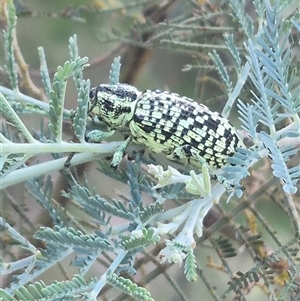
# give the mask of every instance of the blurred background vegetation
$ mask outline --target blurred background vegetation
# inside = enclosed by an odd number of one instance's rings
[[[170,1],[112,1],[64,0],[56,1],[28,0],[26,1],[14,1],[18,17],[16,33],[19,47],[29,69],[30,76],[37,88],[42,88],[39,71],[40,64],[37,49],[40,45],[44,48],[48,65],[51,75],[69,58],[68,38],[76,33],[81,57],[89,56],[90,67],[85,69],[85,78],[89,78],[93,86],[108,82],[108,72],[113,58],[120,55],[122,64],[121,81],[137,86],[141,90],[159,88],[182,94],[221,112],[227,98],[224,88],[207,54],[215,48],[228,68],[229,74],[233,68],[224,43],[223,34],[234,33],[236,45],[242,50],[245,37],[238,24],[231,16],[232,10],[228,1]],[[200,279],[195,283],[188,283],[178,265],[161,265],[156,256],[163,246],[159,244],[152,250],[143,253],[137,265],[142,266],[134,279],[139,285],[146,286],[155,300],[215,300],[208,287],[212,290],[225,291],[229,280],[238,271],[246,271],[253,266],[253,256],[267,254],[292,238],[294,233],[282,202],[283,195],[269,172],[269,162],[265,161],[263,166],[255,167],[250,178],[245,180],[246,196],[243,200],[232,200],[229,204],[222,203],[210,212],[206,219],[206,227],[212,226],[200,240],[195,252],[199,269]],[[46,211],[36,206],[34,199],[24,192],[24,185],[20,184],[7,190],[6,194],[1,196],[2,212],[14,226],[31,240],[30,235],[41,225],[52,225]],[[112,197],[128,193],[125,185],[96,171],[95,165],[89,164],[83,166],[78,172],[89,171],[90,187],[96,186],[100,194]],[[229,258],[216,252],[210,241],[210,233],[218,238],[220,227],[230,240],[237,251],[235,257]],[[268,290],[260,284],[249,284],[242,295],[231,295],[225,300],[270,300]],[[280,290],[287,278],[288,262],[282,259],[274,269],[278,272],[271,275],[271,281]],[[53,177],[54,191],[53,198],[68,209],[69,201],[61,197],[61,189],[67,189],[67,184],[59,173]],[[62,280],[68,278],[68,262],[66,265],[48,273],[44,278],[50,281],[54,279]],[[71,82],[68,87],[65,106],[69,109],[76,108],[77,91]],[[112,289],[106,288],[98,300],[127,300],[125,296]],[[255,29],[257,21],[252,1],[241,1],[241,5],[252,19]],[[5,53],[2,46],[1,53],[1,84],[9,87],[9,81],[5,72]],[[34,92],[26,81],[20,80],[20,91],[38,98],[40,92]],[[288,1],[282,17],[287,17],[295,12],[298,1]],[[32,119],[32,116],[23,116],[29,127],[39,127],[40,119]],[[241,244],[237,232],[252,238],[252,244]],[[246,85],[240,97],[247,102],[250,98],[249,89],[254,87]],[[1,24],[4,29],[6,25],[3,9],[6,1],[2,1],[1,8],[2,17]],[[22,256],[5,247],[5,256]],[[229,119],[239,128],[238,119],[234,115]],[[72,136],[72,129],[66,125],[66,137]],[[295,195],[295,203],[299,211],[299,195]],[[74,216],[81,213],[76,213],[76,208],[69,208]],[[90,272],[100,276],[99,272],[96,268]],[[2,287],[6,285],[9,280],[3,278]],[[50,157],[43,157],[38,160],[48,160]],[[1,245],[7,244],[4,237]],[[204,285],[207,281],[210,285]]]

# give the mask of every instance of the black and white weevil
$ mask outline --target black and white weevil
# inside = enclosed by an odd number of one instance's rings
[[[114,156],[111,164],[112,168],[117,168],[125,153],[126,148],[131,141],[144,145],[154,153],[164,153],[168,159],[190,164],[196,167],[206,164],[213,175],[213,170],[221,168],[229,164],[226,159],[234,154],[237,147],[243,147],[243,143],[239,138],[235,130],[228,120],[216,112],[212,112],[208,107],[195,102],[191,99],[177,94],[159,90],[147,90],[143,93],[133,86],[125,84],[101,84],[90,91],[89,114],[105,123],[110,130],[108,136],[114,134],[115,130],[120,129],[129,133],[129,137],[124,142]],[[88,132],[87,137],[88,141],[93,141],[92,136]]]

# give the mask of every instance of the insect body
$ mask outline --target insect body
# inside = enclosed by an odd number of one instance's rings
[[[175,94],[160,90],[146,90],[143,94],[134,87],[126,84],[102,84],[91,90],[90,95],[89,112],[107,125],[110,130],[121,129],[128,132],[129,136],[122,146],[122,155],[115,155],[111,165],[116,168],[124,154],[126,148],[130,141],[144,145],[155,153],[165,153],[169,159],[188,163],[199,167],[203,164],[207,164],[210,168],[215,169],[228,165],[226,158],[234,154],[236,147],[242,147],[242,143],[228,120],[216,112],[210,111],[206,106],[196,103],[192,99]]]

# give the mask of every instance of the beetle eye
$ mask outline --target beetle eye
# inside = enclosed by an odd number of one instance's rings
[[[96,88],[95,87],[91,89],[89,94],[89,98],[92,99],[94,99],[96,95]]]
[[[112,111],[115,109],[115,104],[109,97],[104,99],[103,100],[103,106],[107,109],[105,110]]]

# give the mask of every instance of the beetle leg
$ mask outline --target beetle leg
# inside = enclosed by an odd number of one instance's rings
[[[132,138],[133,137],[128,137],[118,148],[116,152],[114,153],[113,158],[111,162],[111,167],[114,169],[116,169],[122,160],[125,155],[125,152],[128,145],[131,142]]]
[[[112,130],[108,132],[104,132],[99,130],[93,130],[89,132],[85,135],[85,139],[87,143],[88,142],[98,143],[111,136],[115,133],[115,130]]]

